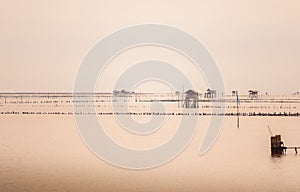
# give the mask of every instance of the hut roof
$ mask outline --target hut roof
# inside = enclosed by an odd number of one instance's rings
[[[191,90],[186,91],[185,94],[197,94],[199,93],[195,91],[190,89]]]

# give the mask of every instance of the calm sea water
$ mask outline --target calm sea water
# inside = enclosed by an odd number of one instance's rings
[[[281,134],[286,146],[300,146],[300,117],[282,116],[240,116],[240,128],[236,128],[236,116],[226,116],[219,136],[216,142],[209,152],[202,156],[198,154],[199,147],[210,120],[210,116],[203,116],[199,118],[198,129],[193,139],[185,151],[169,163],[156,168],[138,171],[119,168],[111,165],[96,157],[86,146],[79,135],[73,115],[69,114],[72,110],[68,103],[41,103],[44,98],[35,103],[24,103],[2,102],[0,120],[0,191],[300,191],[300,154],[296,155],[294,150],[288,150],[286,155],[273,158],[270,153],[270,134],[267,128],[269,125],[274,134]],[[118,126],[114,117],[110,115],[99,116],[99,120],[106,129],[107,134],[122,144],[130,147],[143,148],[158,146],[168,139],[172,137],[180,120],[175,116],[167,116],[163,127],[152,135],[146,136],[131,135]],[[299,112],[299,103],[245,103],[241,102],[241,112]],[[130,110],[135,111],[149,111],[149,103],[137,104],[132,103]],[[102,102],[97,111],[110,111],[110,102]],[[148,121],[150,117],[146,116],[134,116],[137,121]],[[179,110],[175,102],[166,110],[174,111]],[[210,111],[209,107],[203,108],[207,103],[201,103],[199,111]],[[226,105],[228,111],[235,112],[234,103]],[[21,114],[25,111],[42,112],[37,114]],[[12,111],[21,113],[17,114],[4,114]],[[45,113],[50,112],[65,112],[65,114]],[[14,101],[21,98],[10,99]]]

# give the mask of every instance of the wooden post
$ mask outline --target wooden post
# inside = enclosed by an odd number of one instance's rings
[[[239,101],[240,103],[238,95],[238,91],[236,91],[236,95],[237,101],[236,100],[237,108],[237,128],[241,127],[240,126],[239,117]]]

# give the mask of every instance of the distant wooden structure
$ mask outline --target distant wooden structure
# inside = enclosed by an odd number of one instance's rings
[[[282,155],[286,153],[286,151],[287,147],[285,147],[283,141],[281,141],[281,135],[274,135],[276,136],[271,136],[271,154],[274,155]]]
[[[130,92],[125,90],[117,91],[119,90],[114,90],[113,93],[114,96],[117,97],[127,97],[131,95],[129,94],[134,94],[134,92]]]
[[[191,90],[189,90],[185,92],[185,96],[183,106],[185,108],[199,108],[199,105],[198,101],[199,97],[199,93],[195,91]]]
[[[204,95],[204,98],[216,98],[216,90],[207,89],[207,91]]]
[[[258,91],[254,90],[249,90],[248,93],[249,91],[249,96],[251,99],[259,97],[258,96]]]

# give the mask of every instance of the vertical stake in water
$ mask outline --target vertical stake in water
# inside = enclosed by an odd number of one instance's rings
[[[181,93],[177,92],[178,93],[177,97],[178,101],[178,108],[180,108],[180,94]]]
[[[240,102],[238,94],[238,91],[236,91],[237,107],[237,127],[238,129],[240,125],[239,118],[239,108]]]
[[[183,108],[184,106],[184,84],[183,86],[182,93],[181,98],[182,96],[181,100],[182,98],[182,104],[181,104]]]

